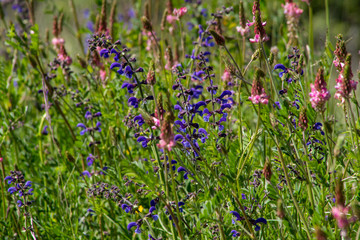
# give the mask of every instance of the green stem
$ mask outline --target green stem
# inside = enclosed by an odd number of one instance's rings
[[[311,2],[308,7],[309,11],[309,38],[308,42],[309,40],[310,54],[310,59],[312,59],[314,54],[314,45],[313,28],[313,10],[311,4]]]

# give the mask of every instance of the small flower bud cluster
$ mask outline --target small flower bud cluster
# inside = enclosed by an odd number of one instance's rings
[[[249,27],[246,22],[245,17],[243,2],[241,1],[240,0],[239,9],[239,26],[236,27],[237,32],[238,32],[244,37],[248,35],[250,31]]]
[[[248,23],[248,26],[250,26],[254,25],[254,31],[255,35],[253,39],[252,37],[250,40],[250,42],[254,43],[255,42],[264,42],[269,40],[269,38],[266,34],[264,27],[266,24],[266,22],[262,22],[261,17],[260,4],[259,0],[255,0],[253,6],[253,11],[252,9],[253,17],[253,22]]]
[[[310,84],[311,90],[310,94],[309,92],[310,100],[312,106],[315,110],[320,112],[324,112],[325,108],[325,102],[329,100],[331,95],[330,94],[326,86],[326,83],[324,77],[324,72],[323,68],[319,68],[314,84]]]
[[[300,17],[303,12],[303,10],[298,7],[296,3],[295,3],[291,0],[287,0],[284,6],[282,3],[282,7],[284,8],[284,13],[286,17],[287,21],[288,29],[288,46],[297,46],[298,44],[298,34],[297,34],[299,22]]]
[[[269,98],[265,92],[265,90],[261,81],[261,77],[265,76],[261,70],[257,69],[254,80],[252,86],[251,92],[251,96],[249,98],[250,102],[251,100],[253,104],[257,104],[261,103],[264,104],[268,104],[268,102]]]
[[[335,89],[337,90],[334,97],[339,100],[341,105],[344,104],[346,99],[349,99],[351,92],[356,90],[356,89],[358,82],[352,79],[353,77],[352,71],[351,68],[351,54],[347,54],[345,62],[342,68],[336,81]]]

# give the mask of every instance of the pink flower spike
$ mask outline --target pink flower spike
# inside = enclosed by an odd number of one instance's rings
[[[326,86],[326,83],[324,77],[324,71],[321,67],[318,71],[314,84],[310,84],[311,90],[309,94],[311,103],[313,108],[317,111],[323,112],[325,109],[325,102],[329,100],[331,95],[330,94]]]
[[[179,9],[175,9],[174,8],[173,13],[178,19],[184,15],[185,15],[186,11],[187,13],[187,8],[185,7],[183,7]]]
[[[349,224],[349,222],[346,215],[348,213],[349,209],[349,208],[341,206],[337,206],[332,208],[332,213],[334,217],[337,221],[338,226],[342,229],[346,228]]]

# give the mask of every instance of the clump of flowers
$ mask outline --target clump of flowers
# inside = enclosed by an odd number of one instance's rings
[[[168,114],[167,113],[163,122],[162,120],[160,139],[160,141],[158,146],[162,149],[166,149],[170,151],[171,151],[172,147],[174,147],[175,146],[174,135],[171,124],[171,117],[169,113]]]
[[[337,37],[337,39],[336,48],[334,52],[335,56],[335,60],[334,58],[333,63],[339,72],[340,71],[341,71],[345,64],[345,60],[347,55],[347,52],[345,42],[343,39],[343,37],[340,33]]]
[[[31,213],[28,208],[32,205],[32,202],[34,202],[29,200],[29,197],[33,195],[32,181],[26,181],[24,176],[22,172],[20,171],[10,171],[10,175],[5,177],[4,180],[10,185],[14,185],[11,187],[9,187],[7,191],[12,195],[13,195],[15,201],[16,201],[19,211],[22,211],[25,217],[25,227],[23,228],[25,231],[29,231],[33,238],[36,239],[36,238],[33,226],[33,221]],[[28,226],[28,219],[30,219],[30,226]]]
[[[335,87],[337,91],[336,92],[334,97],[339,100],[340,100],[340,104],[344,104],[345,100],[349,98],[352,91],[356,89],[358,82],[352,79],[353,76],[351,68],[351,56],[352,55],[348,54],[345,61],[345,64],[336,80],[336,85]]]
[[[251,92],[251,96],[249,98],[250,102],[251,100],[253,104],[257,104],[261,103],[264,104],[268,104],[269,97],[268,97],[263,86],[260,78],[264,76],[264,74],[261,70],[257,69],[254,80],[252,86]]]
[[[288,42],[288,46],[294,46],[298,45],[298,36],[297,31],[300,17],[303,12],[303,10],[298,7],[296,3],[295,3],[291,0],[286,0],[285,6],[283,3],[282,6],[284,9],[284,13],[286,17],[287,21],[288,29],[288,35],[289,39]]]
[[[325,79],[324,78],[324,70],[323,68],[319,68],[317,74],[314,84],[310,84],[311,90],[309,94],[311,103],[313,108],[317,111],[323,112],[325,109],[325,102],[329,100],[331,95],[327,88]]]
[[[255,35],[253,39],[252,37],[250,40],[250,42],[254,43],[255,42],[264,42],[269,40],[269,38],[266,34],[264,27],[266,24],[266,22],[262,22],[261,17],[260,4],[259,0],[255,0],[254,3],[252,12],[253,14],[253,22],[249,22],[248,25],[249,26],[255,25],[254,26],[254,31]]]
[[[236,27],[237,32],[239,32],[243,37],[248,35],[250,31],[249,27],[246,23],[244,9],[243,3],[244,2],[240,1],[239,10],[239,26]]]

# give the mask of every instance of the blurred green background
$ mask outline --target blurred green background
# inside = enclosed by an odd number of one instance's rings
[[[329,36],[334,47],[336,41],[335,36],[341,32],[347,41],[347,46],[348,50],[353,56],[353,69],[357,69],[359,64],[360,34],[360,0],[346,0],[342,1],[334,0],[328,0],[329,5],[330,23]],[[66,47],[71,55],[79,53],[79,45],[76,39],[75,26],[69,0],[34,0],[36,21],[39,24],[40,30],[43,34],[47,31],[51,33],[53,15],[61,11],[64,12],[64,30],[62,35],[66,41]],[[315,53],[320,54],[325,49],[326,27],[326,21],[325,0],[313,0],[311,3],[313,10],[313,18],[315,49]],[[100,12],[101,0],[74,0],[78,17],[83,33],[83,40],[85,43],[87,24],[90,20],[95,21],[96,14]],[[135,17],[130,21],[135,24],[139,24],[139,19],[142,15],[146,0],[117,0],[117,21],[129,21],[129,10]],[[274,24],[286,24],[281,5],[286,1],[281,0],[263,1],[260,2],[264,18],[268,23],[267,29]],[[167,0],[150,0],[150,5],[155,29],[159,27],[163,11],[166,7]],[[235,12],[234,14],[237,20],[238,6],[239,1],[225,0],[221,1],[213,0],[202,0],[202,6],[210,10],[224,6],[228,7],[233,6]],[[299,0],[295,1],[304,11],[301,19],[299,32],[306,44],[308,33],[308,8],[306,3]],[[5,17],[15,20],[14,11],[11,7],[15,0],[1,0],[4,7]],[[252,0],[244,0],[247,19],[251,19],[251,12]],[[177,8],[190,4],[182,0],[173,0],[174,7]],[[90,15],[86,19],[85,12],[90,9]],[[107,0],[110,7],[112,0]],[[279,40],[281,36],[277,36],[275,40]],[[273,39],[272,44],[276,44],[272,35]],[[190,2],[196,2],[197,0],[187,1]],[[3,33],[3,26],[1,25],[2,31]],[[185,19],[188,20],[189,16]]]

